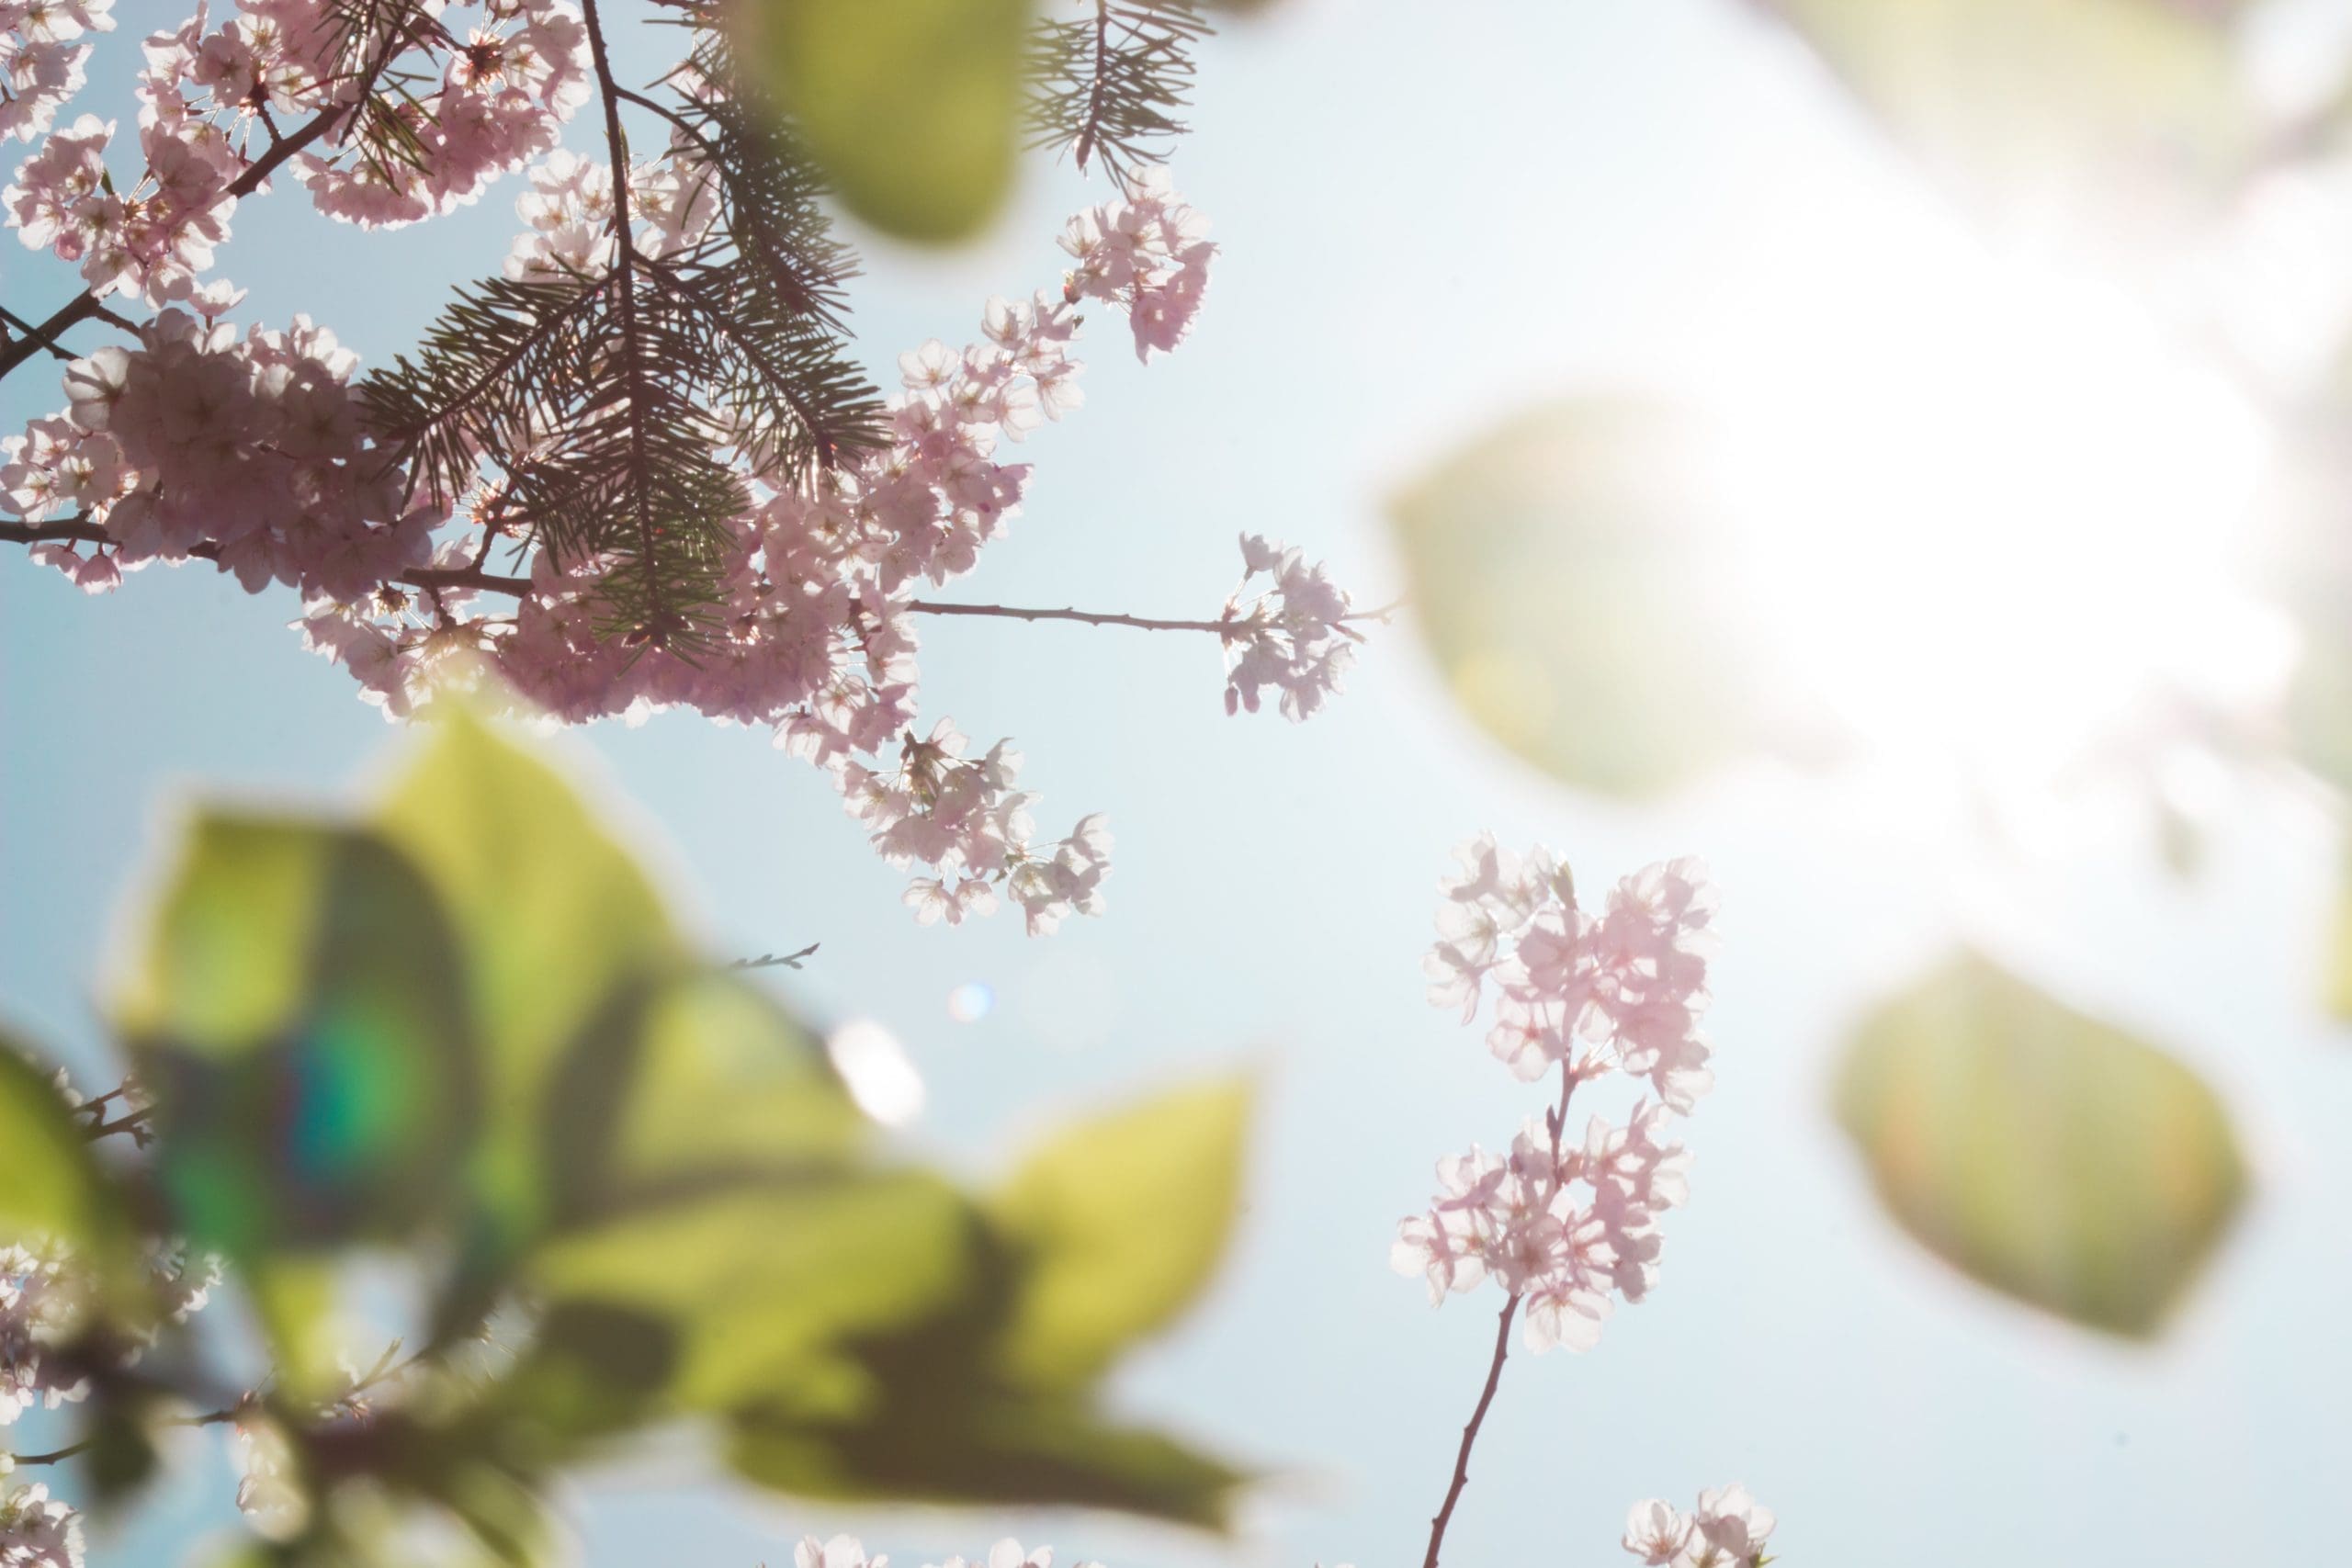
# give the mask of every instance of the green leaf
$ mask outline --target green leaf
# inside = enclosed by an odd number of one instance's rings
[[[557,772],[460,711],[437,725],[423,754],[386,802],[379,818],[382,833],[413,860],[438,894],[466,955],[468,989],[482,1043],[489,1122],[471,1176],[489,1232],[475,1240],[485,1257],[505,1258],[545,1221],[546,1177],[540,1167],[542,1102],[559,1055],[622,994],[648,976],[675,972],[684,955],[647,879]]]
[[[968,1203],[941,1179],[917,1172],[838,1173],[616,1217],[590,1231],[552,1240],[531,1259],[526,1280],[544,1299],[628,1313],[668,1326],[679,1353],[669,1397],[674,1409],[721,1411],[753,1402],[789,1399],[797,1409],[854,1415],[878,1397],[871,1376],[851,1351],[852,1343],[934,1320],[964,1305],[972,1295],[981,1237]]]
[[[82,1122],[71,1111],[48,1075],[34,1064],[29,1051],[12,1035],[0,1031],[0,1245],[40,1237],[54,1238],[86,1257],[121,1249],[130,1229],[121,1194],[94,1156]]]
[[[2224,24],[2243,0],[2194,5],[2187,0],[1761,0],[1792,25],[1837,74],[1926,165],[1981,214],[2033,224],[2078,218],[2086,208],[2135,227],[2147,217],[2172,218],[2191,210],[2243,169],[2259,126],[2253,101],[2236,73],[2232,35]]]
[[[916,1500],[967,1506],[1072,1506],[1112,1508],[1219,1530],[1229,1528],[1232,1498],[1247,1477],[1162,1433],[1105,1424],[1077,1402],[1003,1398],[958,1401],[950,1396],[900,1407],[869,1422],[821,1425],[766,1417],[755,1412],[738,1417],[728,1453],[737,1472],[760,1484],[797,1495],[845,1501]]]
[[[918,242],[944,243],[972,235],[999,209],[1011,188],[1023,96],[1024,48],[1031,9],[1028,0],[763,0],[736,8],[741,69],[772,93],[797,125],[810,155],[824,168],[847,209],[888,232]]]
[[[1032,1153],[990,1206],[991,1216],[1025,1258],[1003,1344],[1006,1370],[1024,1385],[1070,1387],[1093,1378],[1135,1340],[1166,1325],[1200,1293],[1222,1256],[1239,1207],[1250,1092],[1244,1083],[1227,1082],[1176,1092],[1064,1131]]]
[[[2033,1305],[2092,1327],[2139,1338],[2154,1335],[2237,1214],[2247,1181],[2245,1168],[2222,1103],[2202,1081],[2174,1058],[2112,1026],[2073,1010],[1975,953],[1964,952],[1868,1017],[1852,1041],[1837,1089],[1838,1117],[1863,1156],[1888,1210],[1917,1239],[1976,1280]]]
[[[2325,1006],[2330,1015],[2339,1021],[2352,1021],[2352,863],[2346,863],[2341,871],[2328,932],[2324,978]]]
[[[212,814],[193,824],[177,870],[156,908],[143,962],[120,1007],[121,1025],[156,1103],[157,1175],[189,1240],[247,1262],[275,1253],[401,1237],[449,1211],[476,1114],[473,1042],[458,961],[433,891],[402,855],[371,833],[282,820]]]
[[[707,972],[618,991],[549,1073],[540,1111],[549,1224],[559,1229],[593,1224],[601,1213],[752,1187],[840,1167],[871,1133],[814,1037],[754,985],[734,975]]]
[[[1765,693],[1714,498],[1705,487],[1713,447],[1707,427],[1685,409],[1634,397],[1591,397],[1557,402],[1517,417],[1451,457],[1392,502],[1390,511],[1422,633],[1457,701],[1496,739],[1571,784],[1634,798],[1657,795],[1742,755],[1761,737]]]
[[[387,798],[376,820],[385,838],[409,854],[439,895],[468,959],[469,987],[486,1046],[497,1061],[501,1089],[535,1085],[561,1043],[571,1039],[617,983],[676,962],[684,954],[653,889],[632,857],[606,833],[581,797],[555,769],[460,709],[435,723],[424,751]]]

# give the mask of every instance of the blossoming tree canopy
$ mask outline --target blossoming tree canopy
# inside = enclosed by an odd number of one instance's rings
[[[1022,508],[1033,472],[1010,448],[1080,405],[1076,348],[1087,308],[1122,315],[1139,360],[1176,350],[1201,310],[1217,247],[1163,166],[1205,22],[1189,3],[1092,6],[1027,28],[1023,6],[914,6],[1011,38],[975,53],[837,3],[763,6],[747,41],[719,0],[650,0],[685,57],[642,87],[616,75],[599,6],[565,0],[248,0],[146,40],[135,150],[93,115],[66,118],[109,2],[5,3],[8,134],[33,144],[4,194],[18,239],[77,266],[83,290],[45,317],[0,320],[0,374],[62,363],[63,405],[0,449],[0,532],[94,592],[152,563],[209,562],[254,592],[277,583],[303,595],[300,634],[393,717],[489,676],[520,708],[571,724],[680,706],[773,731],[780,746],[825,771],[888,861],[916,872],[907,900],[925,920],[1018,905],[1033,932],[1100,907],[1111,839],[1099,813],[1056,835],[1039,829],[1009,742],[969,756],[962,729],[921,709],[920,617],[969,614],[1207,633],[1226,653],[1228,708],[1256,710],[1266,689],[1300,719],[1338,688],[1362,615],[1319,569],[1262,538],[1243,540],[1247,591],[1213,616],[1170,619],[929,600],[923,592],[966,576]],[[942,235],[972,220],[914,221],[947,197],[876,186],[965,167],[952,150],[1015,138],[1024,71],[1031,135],[1113,185],[1061,232],[1068,267],[1027,298],[987,300],[971,343],[934,339],[898,356],[895,391],[868,382],[848,334],[855,258],[830,217],[828,180],[857,211]],[[328,219],[379,229],[429,220],[519,172],[521,234],[454,299],[418,346],[369,370],[328,323],[244,321],[246,295],[213,272],[239,202],[291,180]],[[956,119],[883,115],[879,99],[911,96],[1004,119],[984,137]],[[928,73],[1001,74],[1009,48],[1012,84],[913,93]],[[969,169],[948,183],[989,209],[993,178]]]
[[[552,773],[471,720],[449,719],[371,821],[204,814],[181,845],[112,1018],[136,1077],[86,1101],[14,1045],[0,1051],[0,1428],[40,1408],[74,1419],[78,1440],[10,1461],[18,1469],[104,1450],[98,1501],[121,1507],[156,1467],[159,1434],[189,1422],[232,1429],[252,1524],[297,1562],[403,1562],[398,1520],[439,1514],[505,1561],[537,1561],[549,1534],[548,1488],[560,1473],[659,1423],[699,1422],[740,1477],[801,1496],[1089,1505],[1220,1527],[1241,1472],[1103,1410],[1099,1381],[1195,1297],[1217,1265],[1237,1210],[1246,1095],[1230,1083],[1182,1089],[1047,1139],[994,1191],[973,1191],[884,1152],[803,1025],[739,974],[696,962],[631,863]],[[336,1327],[360,1248],[413,1278],[424,1308],[390,1350]],[[71,1502],[21,1478],[0,1488],[0,1562],[79,1534]],[[223,1279],[257,1316],[272,1362],[266,1381],[179,1326]],[[511,821],[535,824],[527,844],[489,837]]]

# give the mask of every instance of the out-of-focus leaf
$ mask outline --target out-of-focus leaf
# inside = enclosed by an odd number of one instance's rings
[[[159,1457],[136,1405],[126,1403],[101,1405],[86,1440],[90,1445],[83,1458],[84,1472],[89,1477],[92,1507],[101,1512],[119,1508],[147,1483],[155,1472]]]
[[[120,1193],[95,1159],[82,1126],[52,1082],[14,1037],[0,1032],[0,1245],[44,1236],[65,1244],[85,1258],[121,1252],[129,1231]]]
[[[573,788],[549,765],[459,709],[435,725],[424,750],[384,804],[377,820],[383,835],[413,858],[440,896],[465,953],[479,1026],[506,1088],[535,1085],[560,1043],[571,1039],[616,984],[634,975],[667,966],[684,955],[657,897],[632,857],[611,839]]]
[[[474,1046],[458,960],[431,888],[406,858],[370,832],[220,814],[198,819],[153,918],[143,962],[121,1005],[122,1026],[157,1104],[157,1174],[190,1241],[247,1262],[274,1253],[398,1238],[449,1211],[475,1119]]]
[[[555,1301],[541,1314],[530,1346],[496,1382],[473,1421],[497,1433],[498,1446],[511,1457],[527,1455],[534,1470],[551,1470],[591,1450],[594,1445],[665,1415],[680,1366],[677,1328],[667,1317],[603,1302],[569,1299]]]
[[[1219,1530],[1229,1528],[1231,1501],[1246,1476],[1161,1433],[1105,1424],[1078,1403],[1052,1399],[988,1398],[960,1401],[944,1390],[941,1398],[898,1408],[865,1422],[824,1424],[743,1416],[735,1423],[729,1458],[738,1472],[760,1484],[798,1495],[851,1501],[910,1499],[970,1506],[1072,1506],[1111,1508]]]
[[[930,243],[952,242],[975,232],[999,209],[1011,186],[1023,100],[1024,48],[1031,13],[1030,0],[762,0],[735,8],[741,62],[793,118],[807,145],[851,211],[893,235]]]
[[[1713,445],[1709,430],[1690,412],[1646,399],[1594,397],[1561,401],[1518,417],[1449,458],[1395,500],[1390,509],[1420,628],[1458,702],[1498,739],[1573,785],[1631,797],[1655,795],[1738,756],[1758,739],[1764,695],[1743,628],[1716,499],[1706,488]]]
[[[560,1228],[589,1224],[599,1212],[681,1201],[699,1191],[722,1192],[837,1166],[865,1141],[869,1129],[813,1037],[756,986],[729,974],[707,972],[621,991],[571,1046],[549,1077],[541,1111],[545,1170],[557,1190],[550,1197],[550,1223]]]
[[[1892,1214],[1923,1244],[1984,1283],[2052,1313],[2122,1336],[2152,1337],[2229,1226],[2244,1198],[2246,1171],[2223,1109],[2211,1089],[2177,1060],[2117,1029],[2069,1009],[1979,955],[1962,953],[1870,1015],[1852,1041],[1838,1082],[1837,1110]]]
[[[1223,1253],[1240,1203],[1242,1155],[1250,1097],[1245,1084],[1227,1082],[1176,1092],[1064,1131],[1033,1152],[990,1206],[992,1215],[1025,1258],[1003,1344],[1007,1371],[1021,1382],[1042,1387],[1069,1387],[1096,1376],[1121,1350],[1173,1318],[1204,1287]]]
[[[439,895],[464,952],[472,1011],[481,1034],[488,1124],[470,1178],[495,1234],[475,1239],[483,1254],[503,1258],[543,1222],[542,1101],[556,1057],[617,995],[647,975],[673,972],[684,957],[651,886],[558,773],[461,711],[437,725],[424,753],[386,802],[379,818],[383,834],[413,858]]]
[[[2352,864],[2346,864],[2339,874],[2338,885],[2329,930],[2324,976],[2324,1003],[2330,1014],[2338,1021],[2352,1021]]]
[[[2086,206],[2131,224],[2191,210],[2245,164],[2257,124],[2247,91],[2236,74],[2227,20],[2242,0],[1757,0],[1791,24],[1898,139],[1982,215],[2041,222],[2076,217]]]
[[[679,1354],[669,1397],[676,1409],[720,1411],[763,1399],[791,1398],[798,1408],[854,1413],[876,1400],[871,1378],[847,1351],[851,1343],[942,1316],[972,1294],[978,1232],[970,1206],[948,1184],[920,1172],[842,1172],[647,1210],[549,1243],[530,1261],[526,1280],[545,1299],[620,1311],[669,1326]]]

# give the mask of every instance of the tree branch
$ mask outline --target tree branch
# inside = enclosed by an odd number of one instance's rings
[[[0,307],[0,324],[4,324],[18,334],[32,334],[38,330],[33,324],[13,311]],[[76,355],[52,342],[40,346],[52,356],[62,361],[71,362]],[[12,338],[5,341],[11,343],[19,340]]]
[[[1149,630],[1172,630],[1213,633],[1228,641],[1249,635],[1250,623],[1234,619],[1161,619],[1122,614],[1081,611],[1072,607],[1032,608],[915,600],[902,607],[918,614],[1000,617],[1030,621],[1067,621],[1096,626],[1114,626]],[[1342,622],[1369,621],[1388,622],[1400,602],[1342,616]]]
[[[529,578],[492,574],[475,568],[448,568],[445,569],[416,569],[401,574],[394,582],[423,589],[463,589],[508,594],[521,600],[533,591]],[[39,524],[0,523],[0,544],[86,543],[105,546],[114,541],[103,526],[78,516],[53,523]],[[219,547],[208,542],[197,545],[188,553],[195,558],[217,560]]]
[[[1212,620],[1159,619],[1123,614],[1087,612],[1071,608],[1022,608],[1001,605],[949,603],[919,600],[907,603],[905,610],[920,614],[1001,617],[1033,622],[1046,620],[1075,622],[1097,626],[1116,626],[1149,630],[1179,630],[1214,633],[1228,638],[1240,634],[1242,623],[1225,619]]]
[[[1442,1538],[1468,1477],[1467,1467],[1472,1449],[1496,1393],[1509,1349],[1510,1329],[1521,1298],[1515,1293],[1509,1296],[1499,1315],[1495,1348],[1482,1393],[1465,1427],[1449,1487],[1440,1510],[1432,1518],[1432,1529],[1422,1568],[1437,1568]]]
[[[95,1447],[97,1441],[94,1437],[61,1449],[39,1454],[20,1454],[11,1456],[16,1466],[40,1466],[60,1463]]]
[[[1439,1512],[1432,1518],[1432,1530],[1422,1568],[1437,1568],[1442,1538],[1467,1480],[1467,1462],[1484,1419],[1494,1398],[1508,1353],[1510,1326],[1522,1298],[1519,1293],[1510,1294],[1500,1314],[1495,1348],[1482,1392],[1464,1431],[1451,1483]],[[1546,1124],[1550,1135],[1551,1185],[1544,1197],[1546,1206],[1559,1190],[1559,1159],[1567,1111],[1577,1080],[1565,1062],[1562,1066],[1562,1091],[1557,1107],[1546,1111]]]

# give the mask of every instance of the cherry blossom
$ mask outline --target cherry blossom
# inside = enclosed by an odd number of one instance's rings
[[[0,0],[0,137],[28,141],[50,131],[59,108],[81,89],[92,45],[82,40],[88,32],[112,30],[111,0]]]
[[[1699,864],[1688,859],[1653,865],[1620,882],[1598,919],[1579,908],[1571,873],[1544,847],[1515,853],[1484,834],[1457,850],[1461,871],[1440,881],[1439,939],[1426,963],[1431,1002],[1474,1019],[1490,985],[1498,999],[1487,1044],[1521,1079],[1532,1082],[1559,1067],[1563,1085],[1558,1108],[1524,1124],[1505,1156],[1472,1150],[1439,1161],[1440,1191],[1428,1213],[1401,1221],[1391,1263],[1401,1272],[1424,1276],[1434,1302],[1492,1279],[1524,1314],[1523,1337],[1530,1348],[1591,1348],[1616,1299],[1638,1303],[1656,1283],[1661,1213],[1687,1201],[1689,1157],[1670,1129],[1712,1081],[1697,1020],[1705,1004],[1705,943],[1714,899]],[[1614,1071],[1645,1080],[1657,1098],[1639,1098],[1623,1122],[1592,1116],[1580,1142],[1569,1138],[1565,1113],[1576,1087]]]
[[[90,1390],[85,1377],[56,1366],[50,1356],[60,1338],[69,1333],[82,1311],[79,1290],[66,1254],[53,1247],[0,1246],[0,1426],[9,1425],[34,1409],[51,1409],[85,1399]]]
[[[1148,164],[1123,178],[1124,197],[1072,217],[1058,242],[1076,263],[1065,283],[1065,298],[1072,303],[1082,298],[1116,301],[1127,310],[1138,359],[1172,350],[1182,342],[1200,307],[1216,246],[1205,239],[1207,221],[1175,195],[1166,168]]]
[[[69,1506],[51,1497],[45,1484],[36,1483],[0,1494],[0,1568],[83,1568],[84,1544],[81,1516]]]
[[[555,549],[515,507],[512,473],[454,435],[458,496],[411,471],[408,426],[373,424],[353,352],[303,316],[283,329],[229,324],[243,293],[209,273],[237,204],[282,167],[333,217],[376,227],[417,221],[474,198],[500,173],[527,170],[505,276],[517,284],[602,281],[627,254],[649,268],[704,248],[722,204],[712,143],[681,118],[651,159],[589,158],[556,142],[594,87],[585,16],[566,0],[497,0],[441,7],[358,62],[332,0],[242,0],[146,39],[139,72],[136,162],[117,146],[117,124],[85,115],[59,129],[52,101],[1,199],[21,241],[77,265],[90,291],[155,307],[129,337],[69,365],[62,410],[0,443],[0,503],[40,560],[93,593],[153,562],[208,561],[254,592],[277,583],[300,590],[304,646],[342,666],[388,718],[404,718],[445,692],[473,692],[553,723],[630,722],[675,706],[770,731],[779,746],[826,773],[881,856],[910,873],[905,900],[920,922],[954,924],[1012,905],[1035,934],[1102,908],[1112,839],[1100,814],[1044,835],[1009,741],[972,756],[952,722],[923,714],[916,615],[997,608],[931,604],[919,596],[969,574],[1022,509],[1033,471],[1015,446],[1080,406],[1080,307],[1099,300],[1125,315],[1140,359],[1177,347],[1202,304],[1216,248],[1162,167],[1130,170],[1114,198],[1073,216],[1060,237],[1071,266],[1026,299],[989,299],[971,343],[934,337],[904,354],[877,444],[828,448],[821,465],[777,449],[776,425],[734,407],[711,413],[741,507],[714,518],[716,596],[688,648],[662,632],[618,636],[605,609],[620,557]],[[1335,692],[1353,649],[1350,597],[1296,550],[1247,536],[1244,580],[1216,621],[1139,622],[1216,633],[1226,653],[1227,710],[1257,709],[1270,687],[1291,719],[1308,717]],[[106,25],[106,6],[0,0],[0,14],[25,49]],[[692,68],[675,80],[688,96],[718,90]]]
[[[1363,637],[1345,624],[1352,608],[1350,595],[1331,581],[1322,563],[1306,565],[1299,549],[1269,542],[1261,536],[1244,535],[1240,541],[1246,573],[1223,612],[1227,682],[1225,699],[1227,713],[1260,711],[1262,691],[1269,686],[1279,688],[1281,711],[1295,723],[1310,716],[1340,687],[1340,676],[1353,660],[1353,645]],[[1261,573],[1269,581],[1253,593],[1252,584]]]
[[[1772,1512],[1757,1502],[1743,1486],[1736,1484],[1701,1494],[1695,1510],[1685,1516],[1662,1500],[1638,1502],[1630,1512],[1622,1545],[1651,1568],[1757,1568],[1769,1561],[1764,1549],[1777,1521]]]
[[[843,1534],[824,1540],[814,1535],[806,1536],[794,1547],[795,1568],[887,1568],[888,1557],[878,1554],[869,1558],[858,1539]],[[998,1540],[984,1556],[968,1561],[960,1555],[949,1557],[943,1564],[928,1564],[925,1568],[1053,1568],[1054,1553],[1049,1546],[1029,1551],[1014,1539]],[[1070,1568],[1102,1568],[1100,1563],[1080,1562]]]

